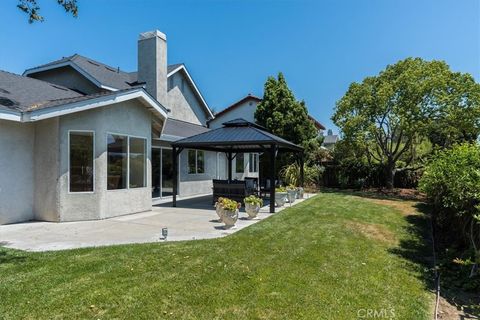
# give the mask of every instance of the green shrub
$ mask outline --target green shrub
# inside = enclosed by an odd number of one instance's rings
[[[280,171],[280,175],[286,184],[293,186],[300,186],[300,167],[298,163],[293,163],[286,166]],[[306,164],[304,166],[304,184],[312,186],[320,186],[322,179],[322,175],[324,168],[320,166],[316,165],[310,166]]]
[[[469,244],[471,248],[464,248],[468,250],[474,250],[472,259],[462,259],[471,265],[470,277],[474,277],[478,272],[480,260],[480,146],[476,144],[462,144],[449,149],[438,152],[427,167],[420,181],[420,188],[434,204],[436,222],[443,234],[449,241],[451,245],[461,248],[463,244]]]

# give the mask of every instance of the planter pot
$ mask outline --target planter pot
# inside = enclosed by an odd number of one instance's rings
[[[226,227],[228,228],[233,227],[238,219],[238,214],[239,210],[238,209],[234,211],[224,210],[223,211],[223,217],[222,219],[225,224]]]
[[[216,212],[218,216],[220,221],[223,221],[224,210],[222,205],[218,203],[216,203],[215,208],[216,208]]]
[[[298,187],[297,190],[297,199],[303,199],[304,195],[304,189],[302,187]]]
[[[258,215],[260,208],[260,206],[255,205],[247,203],[245,205],[245,210],[249,217],[249,219],[253,219],[254,218]]]
[[[276,205],[280,207],[284,205],[287,199],[287,192],[276,192],[275,195],[275,201]]]
[[[295,190],[287,190],[287,194],[288,202],[291,203],[295,202],[296,197],[297,193],[297,191]]]

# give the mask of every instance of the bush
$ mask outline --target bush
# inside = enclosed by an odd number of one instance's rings
[[[317,165],[309,166],[305,164],[304,167],[304,184],[310,186],[320,186],[322,178],[323,167]],[[280,172],[281,177],[287,185],[299,186],[300,178],[300,167],[297,163],[293,163],[285,167],[284,166]]]
[[[450,149],[441,151],[434,156],[431,162],[427,167],[420,181],[420,188],[434,204],[435,213],[434,217],[445,245],[455,248],[459,254],[468,250],[473,250],[473,259],[461,259],[471,265],[470,277],[474,276],[477,272],[480,261],[480,156],[480,146],[476,144],[461,144]]]

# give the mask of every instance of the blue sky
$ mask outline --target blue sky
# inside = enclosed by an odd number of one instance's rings
[[[167,34],[169,49],[169,63],[185,63],[210,106],[218,111],[250,92],[262,96],[264,83],[267,77],[282,71],[297,98],[305,100],[312,115],[329,128],[334,128],[330,119],[336,101],[343,95],[351,82],[360,81],[367,76],[376,74],[387,65],[409,56],[445,60],[453,70],[470,73],[480,81],[480,2],[476,0],[333,0],[329,1],[299,0],[223,0],[156,1],[138,0],[78,0],[80,11],[77,20],[66,15],[54,0],[39,0],[46,22],[28,25],[26,16],[15,7],[16,0],[0,2],[0,69],[20,73],[25,69],[65,56],[78,53],[128,71],[136,70],[136,41],[140,32],[158,29]]]

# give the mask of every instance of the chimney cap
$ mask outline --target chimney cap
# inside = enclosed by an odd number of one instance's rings
[[[151,31],[140,33],[139,38],[139,40],[144,40],[149,39],[154,37],[158,37],[163,40],[166,41],[166,35],[158,30],[153,30],[155,31]]]

